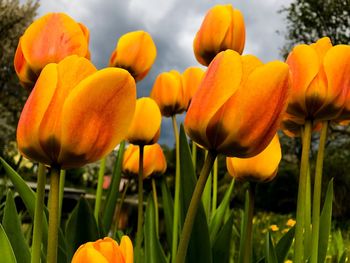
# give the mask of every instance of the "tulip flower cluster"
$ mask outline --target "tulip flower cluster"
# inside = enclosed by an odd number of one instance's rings
[[[168,251],[172,263],[189,261],[199,247],[200,253],[209,253],[210,263],[212,255],[224,252],[214,251],[226,242],[215,243],[232,227],[232,216],[226,221],[223,211],[228,211],[233,181],[218,209],[215,189],[211,195],[211,188],[217,187],[217,173],[212,185],[207,180],[218,155],[225,155],[228,173],[235,179],[248,182],[239,251],[239,262],[251,262],[252,252],[254,202],[254,191],[256,183],[268,182],[276,178],[282,155],[278,132],[281,128],[288,136],[302,136],[302,150],[295,232],[294,261],[303,263],[309,258],[311,263],[322,262],[323,256],[318,251],[320,239],[320,212],[323,158],[328,126],[330,122],[350,121],[350,45],[333,45],[327,36],[314,43],[297,45],[290,53],[286,62],[276,61],[265,63],[255,56],[243,53],[245,42],[245,25],[242,13],[230,5],[217,5],[208,11],[193,41],[194,56],[206,69],[196,66],[189,67],[181,73],[175,70],[159,73],[155,80],[149,97],[137,99],[136,84],[148,75],[157,56],[157,50],[150,34],[143,31],[128,32],[120,37],[109,59],[109,67],[98,70],[90,60],[89,29],[62,13],[50,13],[33,22],[19,40],[14,60],[14,66],[20,83],[31,92],[21,113],[17,129],[17,142],[20,153],[31,161],[40,163],[33,225],[32,262],[40,262],[43,251],[47,252],[47,263],[56,263],[58,256],[58,241],[62,196],[58,191],[64,189],[64,169],[76,168],[100,160],[94,216],[87,221],[97,233],[95,238],[85,235],[71,238],[73,251],[59,251],[74,263],[104,262],[129,263],[141,263],[143,255],[149,257],[146,262],[167,262],[160,240],[161,231],[158,208],[157,186],[161,187]],[[101,238],[102,232],[114,237],[121,236],[117,230],[121,207],[127,191],[125,186],[118,210],[115,214],[121,173],[137,177],[138,195],[138,211],[135,250],[129,237],[123,235],[120,245],[110,237]],[[153,175],[165,174],[168,162],[159,143],[162,116],[172,118],[175,138],[176,160],[173,198],[168,190],[167,179],[151,177],[152,189],[144,217],[144,197],[143,180]],[[312,227],[308,226],[310,182],[309,153],[312,131],[320,131],[320,142],[313,184]],[[107,156],[119,144],[119,151],[111,185],[103,207],[103,179]],[[44,207],[45,181],[45,165],[50,167],[49,225],[43,228],[48,237],[42,238],[42,225],[46,226]],[[196,175],[196,144],[207,153],[198,180]],[[81,214],[86,216],[91,208],[84,210],[79,204],[68,220],[75,220]],[[185,113],[184,126],[179,136],[176,115]],[[204,188],[213,199],[212,205],[201,201]],[[192,161],[185,159],[191,155],[186,139],[186,135],[193,141]],[[199,233],[205,238],[198,244],[190,236]],[[28,197],[29,190],[22,185],[17,192]],[[294,232],[288,232],[284,240],[289,239],[292,244]],[[194,233],[195,220],[202,222]],[[327,192],[326,203],[333,201]],[[125,141],[130,143],[124,153]],[[25,204],[33,205],[33,198]],[[113,223],[114,213],[118,218]],[[19,179],[14,180],[16,188]],[[190,241],[192,250],[188,252]],[[310,247],[310,255],[305,247]]]

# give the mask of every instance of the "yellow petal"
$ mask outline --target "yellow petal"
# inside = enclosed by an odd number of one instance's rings
[[[94,248],[92,242],[90,242],[83,245],[81,245],[75,253],[72,259],[72,263],[93,263],[97,262],[104,263],[110,263],[101,253]]]
[[[231,5],[225,5],[229,13],[230,11],[231,17],[231,22],[226,34],[225,38],[221,46],[220,50],[232,49],[236,51],[241,54],[243,51],[245,43],[245,28],[244,19],[242,14],[239,10],[235,9],[233,9]]]
[[[120,248],[123,254],[125,259],[125,263],[133,263],[133,246],[131,241],[128,236],[126,236],[124,235],[121,240],[120,244]]]
[[[126,138],[130,143],[140,145],[146,145],[155,143],[158,139],[161,121],[161,113],[159,108],[157,104],[153,99],[149,98],[139,98],[136,103],[136,107],[133,119],[128,131],[127,137]]]
[[[266,148],[259,154],[250,158],[231,158],[227,157],[226,161],[228,170],[230,175],[239,180],[247,180],[251,181],[264,182],[272,180],[276,174],[281,157],[281,147],[279,141],[277,133],[272,140]]]
[[[189,67],[183,72],[182,77],[183,83],[183,87],[186,99],[184,100],[188,102],[187,104],[189,104],[194,94],[197,90],[199,87],[200,82],[201,82],[204,75],[204,70],[198,67]]]
[[[314,48],[316,51],[321,61],[324,57],[327,52],[332,46],[331,40],[328,37],[324,37],[320,39],[315,43],[311,44],[310,47]]]
[[[127,148],[124,153],[123,158],[122,170],[124,174],[130,174],[137,175],[139,170],[139,146],[131,144],[127,147]]]
[[[58,161],[68,167],[80,166],[83,163],[92,162],[101,158],[112,150],[126,135],[134,113],[136,100],[136,87],[135,82],[131,75],[125,70],[117,68],[106,68],[91,75],[80,82],[76,88],[67,97],[62,110],[62,122],[61,143],[62,145]]]

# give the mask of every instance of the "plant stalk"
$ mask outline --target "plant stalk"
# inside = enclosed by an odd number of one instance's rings
[[[156,231],[158,238],[159,236],[159,214],[158,203],[157,192],[156,185],[154,177],[152,177],[152,188],[153,198],[155,209],[155,219]]]
[[[217,198],[218,180],[218,159],[217,157],[214,163],[213,170],[213,188],[212,205],[212,209],[211,214],[214,214],[216,210],[217,206]]]
[[[66,170],[61,169],[60,174],[59,191],[59,222],[59,226],[61,225],[62,209],[63,200],[64,196],[64,190],[65,184]]]
[[[142,238],[143,231],[142,227],[143,223],[143,160],[144,146],[140,144],[139,149],[139,163],[138,184],[138,219],[137,224],[136,245],[136,262],[139,263],[141,258],[141,247],[143,236]]]
[[[98,181],[96,193],[96,197],[94,211],[94,216],[97,223],[98,221],[99,213],[101,204],[103,187],[104,177],[106,162],[106,157],[105,157],[101,159],[98,176]]]
[[[196,143],[192,140],[192,159],[194,170],[196,173],[196,169],[197,155],[197,147]]]

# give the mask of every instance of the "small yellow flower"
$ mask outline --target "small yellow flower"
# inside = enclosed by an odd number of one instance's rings
[[[293,227],[296,223],[297,222],[293,219],[288,219],[287,224],[286,222],[286,226]]]
[[[288,260],[284,261],[284,263],[293,263],[293,261],[291,260]]]
[[[278,226],[274,224],[275,225],[271,225],[270,228],[273,232],[275,232],[279,230],[279,227]]]

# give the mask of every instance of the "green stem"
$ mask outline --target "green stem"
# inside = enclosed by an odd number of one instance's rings
[[[60,227],[62,212],[62,207],[64,195],[64,190],[65,182],[66,170],[61,169],[60,174],[59,191],[59,221],[59,225]]]
[[[213,215],[215,213],[217,206],[217,198],[218,180],[218,158],[217,158],[214,163],[213,170],[213,188],[212,205],[212,209],[211,214]]]
[[[143,230],[142,232],[143,218],[143,160],[144,146],[140,144],[139,149],[139,163],[138,184],[138,219],[137,224],[136,245],[136,261],[137,263],[141,262],[141,250],[142,238]]]
[[[251,261],[252,252],[253,222],[254,208],[255,190],[256,184],[252,182],[251,182],[248,189],[246,194],[246,198],[244,218],[243,228],[241,232],[241,242],[240,247],[239,262],[242,263],[250,263]]]
[[[305,123],[302,142],[302,151],[300,172],[299,181],[298,193],[297,206],[296,220],[295,241],[294,258],[294,262],[303,263],[305,259],[304,258],[304,241],[305,219],[305,205],[306,197],[307,177],[309,162],[309,152],[311,140],[312,126],[311,121],[307,120]]]
[[[159,214],[158,203],[157,192],[155,180],[156,179],[152,178],[152,187],[153,197],[155,208],[155,219],[156,231],[158,237],[159,235]]]
[[[191,200],[186,216],[184,224],[182,231],[178,249],[176,257],[176,262],[181,263],[185,262],[186,254],[192,231],[194,220],[197,213],[198,207],[200,203],[202,194],[209,174],[211,170],[217,155],[215,152],[209,151],[203,167],[195,187]]]
[[[35,205],[34,225],[33,232],[33,240],[32,245],[31,262],[33,263],[40,262],[41,247],[42,239],[42,227],[44,206],[45,190],[46,179],[45,168],[44,164],[40,163],[39,162],[37,181],[37,187]]]
[[[57,257],[58,235],[58,219],[59,197],[59,183],[60,167],[51,167],[50,186],[50,194],[49,215],[48,238],[47,259],[47,263],[57,263]]]
[[[196,173],[196,169],[197,153],[197,147],[196,143],[192,140],[192,159],[194,170]]]
[[[102,196],[103,186],[104,177],[106,162],[106,157],[105,157],[101,159],[98,176],[98,181],[96,193],[96,198],[94,212],[94,216],[96,220],[97,223],[98,221],[99,213],[100,209]]]
[[[312,225],[312,246],[311,263],[318,263],[318,242],[319,238],[320,216],[320,205],[321,199],[322,177],[323,165],[325,145],[326,143],[328,127],[328,121],[323,121],[322,126],[319,145],[317,157],[315,174],[314,189],[313,202]]]
[[[174,263],[176,259],[177,246],[178,242],[178,236],[180,225],[179,227],[180,212],[180,208],[179,204],[180,200],[180,157],[179,140],[179,136],[178,129],[176,121],[176,117],[174,114],[172,117],[172,121],[174,133],[176,149],[176,165],[175,182],[175,186],[174,207],[174,219],[173,226],[172,247],[172,263]]]
[[[114,228],[114,232],[115,234],[118,230],[119,222],[122,209],[122,207],[124,203],[126,195],[126,193],[128,189],[130,182],[129,180],[128,180],[124,187],[119,205],[117,212],[116,217]]]

